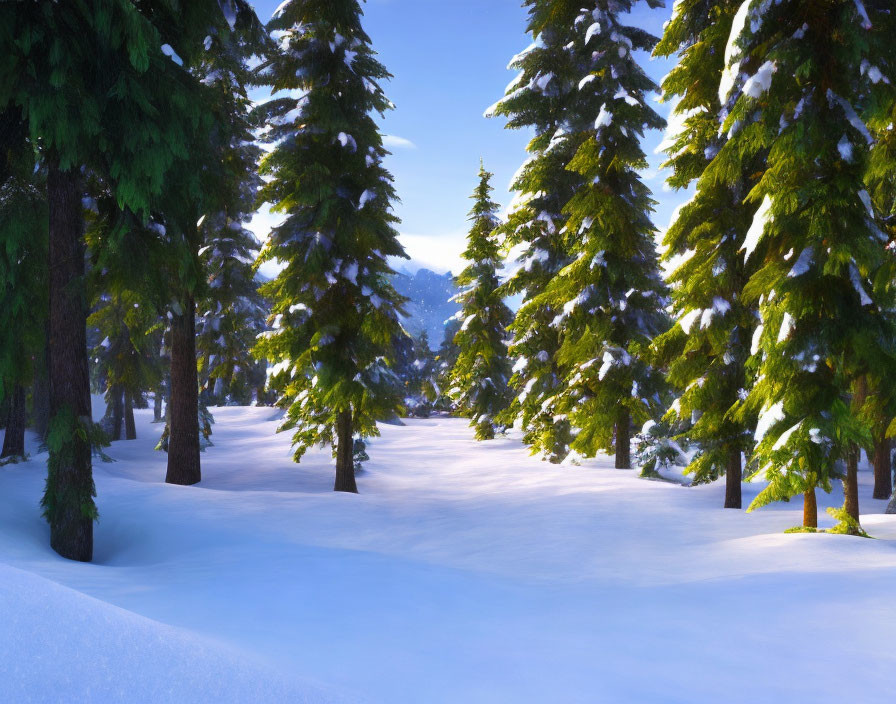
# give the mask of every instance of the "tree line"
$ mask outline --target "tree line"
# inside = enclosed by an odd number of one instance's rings
[[[893,321],[894,152],[894,18],[886,0],[677,0],[661,39],[625,22],[633,0],[527,0],[532,46],[510,61],[519,75],[488,114],[533,134],[506,220],[500,219],[484,166],[475,192],[458,315],[437,356],[401,328],[404,299],[394,290],[388,259],[406,257],[395,230],[395,193],[377,120],[393,107],[381,87],[389,77],[363,28],[359,0],[286,0],[265,27],[246,0],[88,0],[63,4],[45,1],[0,4],[0,293],[0,392],[7,414],[4,455],[22,456],[28,414],[50,453],[43,505],[53,548],[70,559],[91,560],[96,504],[91,462],[107,440],[134,436],[133,408],[153,401],[168,455],[166,482],[193,485],[201,479],[201,448],[211,435],[210,405],[278,402],[299,460],[311,445],[333,446],[338,491],[357,491],[355,474],[379,420],[449,408],[470,416],[480,440],[518,423],[531,450],[552,462],[613,451],[618,468],[631,467],[633,438],[646,474],[683,459],[698,483],[727,476],[725,506],[740,507],[743,475],[769,479],[753,506],[803,495],[805,528],[816,527],[815,489],[845,481],[841,530],[860,532],[856,472],[861,449],[874,459],[877,497],[891,493]],[[649,103],[656,92],[674,105],[665,147],[671,187],[695,191],[678,211],[657,253],[642,137],[666,124]],[[262,245],[245,226],[264,201],[284,218]],[[660,87],[641,68],[637,52],[678,58]],[[91,419],[90,388],[104,392],[108,415],[98,427]],[[523,254],[507,282],[497,274],[510,247]],[[276,277],[263,281],[257,268],[268,261],[280,265]],[[272,98],[253,104],[249,90],[266,87]],[[503,301],[511,294],[523,298],[515,315]]]

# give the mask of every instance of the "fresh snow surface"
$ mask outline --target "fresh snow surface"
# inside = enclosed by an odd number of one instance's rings
[[[215,408],[214,445],[203,454],[203,482],[194,488],[165,485],[165,455],[151,450],[162,428],[149,422],[151,411],[137,411],[139,440],[117,442],[107,451],[117,462],[95,464],[99,511],[94,564],[69,563],[52,553],[38,507],[47,459],[31,441],[32,460],[0,469],[0,702],[465,702],[682,702],[890,702],[896,655],[893,646],[893,585],[896,578],[896,517],[882,515],[886,502],[872,500],[868,467],[860,473],[863,524],[878,541],[835,535],[783,534],[801,518],[799,501],[750,513],[722,509],[722,484],[688,488],[613,469],[607,457],[560,468],[530,457],[516,435],[478,444],[464,419],[436,418],[382,426],[382,437],[370,442],[367,468],[359,477],[360,495],[334,494],[330,451],[311,452],[299,466],[292,463],[288,433],[275,435],[280,413],[270,408]],[[839,490],[831,497],[819,492],[822,525],[832,525],[822,508],[842,502]],[[744,485],[748,503],[762,486]]]

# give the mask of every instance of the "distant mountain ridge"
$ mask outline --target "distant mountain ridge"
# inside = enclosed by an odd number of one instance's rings
[[[393,278],[393,285],[398,292],[410,300],[405,306],[407,314],[402,320],[405,327],[412,335],[417,336],[425,330],[428,336],[431,349],[438,349],[444,337],[445,321],[459,312],[461,306],[449,300],[459,292],[451,273],[438,274],[424,267],[412,274],[406,270],[399,271]]]

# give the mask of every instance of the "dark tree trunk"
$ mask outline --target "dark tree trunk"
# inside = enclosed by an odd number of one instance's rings
[[[154,392],[153,419],[153,423],[157,423],[161,422],[163,418],[162,411],[163,410],[162,393],[161,389],[159,389]]]
[[[56,160],[50,158],[47,183],[49,212],[49,257],[50,301],[49,374],[51,423],[70,414],[83,426],[92,422],[86,335],[86,299],[84,279],[84,255],[81,192],[77,171],[61,171]],[[93,515],[84,507],[92,502],[93,486],[90,441],[80,433],[74,432],[64,439],[64,448],[51,452],[46,494],[52,548],[62,556],[73,560],[91,561],[93,549]]]
[[[201,481],[198,411],[198,380],[195,341],[195,302],[190,296],[185,302],[183,314],[173,316],[171,324],[171,372],[170,379],[168,460],[166,482],[181,485],[192,485]]]
[[[631,422],[628,408],[622,407],[617,418],[615,429],[616,439],[615,468],[620,469],[631,469]]]
[[[111,390],[111,420],[110,441],[120,441],[123,436],[122,429],[124,414],[124,395],[122,389],[117,386],[113,386]]]
[[[9,409],[6,424],[4,440],[0,458],[13,457],[23,457],[25,453],[25,427],[26,423],[25,390],[21,385],[15,384],[9,400]]]
[[[892,462],[891,455],[892,445],[890,437],[878,437],[875,442],[873,459],[874,475],[874,483],[873,498],[878,499],[886,500],[890,498],[893,492],[892,477]]]
[[[847,453],[846,464],[846,476],[843,481],[844,497],[844,508],[848,515],[858,523],[859,519],[858,471],[859,450],[857,446],[852,446]]]
[[[358,493],[354,470],[352,412],[349,408],[340,412],[337,418],[337,446],[336,477],[334,491]]]
[[[47,325],[44,347],[37,361],[37,368],[32,389],[32,426],[42,443],[46,441],[50,412],[49,367],[49,329]]]
[[[742,468],[741,453],[739,449],[730,451],[726,469],[726,491],[724,508],[742,509]]]
[[[803,522],[803,526],[809,528],[817,528],[818,523],[817,504],[815,490],[814,488],[804,493]]]
[[[131,394],[126,392],[124,398],[124,412],[125,434],[126,440],[135,440],[137,437],[134,414],[133,400]]]

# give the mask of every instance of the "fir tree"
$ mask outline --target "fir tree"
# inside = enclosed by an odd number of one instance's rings
[[[286,216],[284,223],[273,229],[258,261],[279,260],[284,266],[276,278],[261,289],[272,302],[273,330],[258,343],[257,352],[276,364],[271,382],[283,391],[279,403],[288,410],[282,429],[292,429],[297,462],[312,444],[334,444],[337,458],[335,490],[357,492],[353,460],[353,437],[377,435],[376,421],[393,416],[401,407],[400,384],[392,369],[394,339],[403,333],[398,317],[403,300],[391,286],[388,256],[406,257],[397,237],[390,205],[395,196],[391,176],[382,164],[387,153],[372,113],[382,114],[392,107],[378,83],[390,76],[376,58],[361,24],[361,8],[357,0],[293,0],[282,5],[269,25],[282,50],[259,66],[259,77],[276,92],[292,91],[289,97],[275,97],[262,108],[270,126],[266,137],[276,146],[262,162],[262,173],[268,178],[260,197]]]
[[[642,30],[619,23],[619,13],[631,9],[631,2],[599,0],[575,19],[574,51],[581,69],[576,113],[596,116],[595,122],[579,128],[582,142],[568,168],[579,175],[583,182],[565,208],[568,231],[576,237],[570,250],[575,259],[555,276],[538,299],[558,313],[550,323],[560,338],[557,360],[564,380],[554,408],[558,420],[568,419],[574,429],[572,448],[582,456],[593,456],[599,451],[615,450],[617,468],[631,468],[631,422],[643,423],[655,414],[660,403],[661,375],[647,360],[651,340],[666,329],[665,292],[657,262],[650,193],[637,172],[648,164],[639,143],[645,129],[660,129],[665,123],[647,104],[646,94],[657,88],[632,57],[632,50],[652,50],[657,40]]]
[[[859,380],[872,371],[889,332],[871,295],[870,279],[884,262],[886,239],[874,221],[875,214],[864,182],[872,137],[866,125],[882,107],[874,99],[875,69],[890,54],[882,34],[871,31],[876,20],[885,22],[888,9],[860,1],[781,0],[775,4],[751,0],[742,4],[733,22],[719,98],[732,106],[723,126],[729,138],[709,168],[710,177],[723,179],[727,173],[741,173],[750,160],[763,156],[767,168],[746,198],[759,206],[743,246],[745,259],[756,268],[743,292],[747,302],[758,302],[762,321],[754,337],[760,354],[758,377],[745,408],[760,413],[755,436],[759,472],[769,483],[749,508],[804,494],[804,527],[817,526],[815,488],[827,489],[846,466],[844,525],[853,531],[859,527],[856,476],[858,446],[870,446],[870,429],[857,412],[862,404]]]
[[[670,412],[670,421],[680,429],[676,439],[697,449],[686,469],[698,484],[726,477],[725,508],[741,508],[742,453],[750,451],[755,420],[750,414],[740,417],[737,412],[752,382],[747,363],[756,314],[754,305],[744,302],[743,289],[752,271],[740,252],[756,207],[743,200],[761,174],[761,166],[747,161],[744,169],[727,171],[723,177],[705,176],[706,168],[728,137],[719,129],[729,106],[720,103],[718,91],[731,24],[742,0],[678,2],[655,53],[662,56],[680,55],[680,61],[663,82],[663,99],[677,102],[664,145],[672,173],[668,183],[679,190],[696,184],[696,194],[678,210],[665,237],[664,261],[677,265],[669,280],[677,324],[655,342],[661,359],[668,364],[668,379],[682,394]]]
[[[96,170],[108,181],[120,207],[147,216],[152,195],[158,194],[173,165],[183,156],[186,137],[195,127],[194,116],[189,114],[189,87],[177,78],[171,56],[191,58],[216,22],[224,22],[216,0],[186,3],[148,2],[137,5],[120,0],[102,3],[1,3],[0,13],[0,112],[19,105],[33,141],[41,144],[46,161],[49,216],[49,362],[50,412],[48,478],[43,504],[51,529],[51,546],[65,558],[91,560],[95,511],[91,461],[92,427],[85,332],[86,300],[84,289],[83,222],[81,208],[83,168]]]
[[[508,425],[520,423],[531,451],[554,463],[561,462],[568,452],[571,439],[569,423],[558,419],[553,403],[561,382],[556,357],[560,339],[550,324],[558,312],[537,296],[569,261],[568,244],[564,235],[567,215],[562,210],[582,181],[580,175],[566,168],[580,143],[571,133],[573,124],[587,119],[574,111],[580,77],[570,47],[580,4],[550,0],[527,0],[529,19],[527,28],[534,44],[511,60],[509,68],[520,71],[499,102],[487,111],[485,116],[505,116],[508,129],[529,129],[535,133],[528,146],[529,156],[513,179],[512,187],[516,194],[507,222],[501,229],[508,246],[521,248],[520,266],[504,286],[506,295],[522,294],[523,301],[510,328],[512,335],[510,355],[518,360],[510,384],[519,393],[502,418]]]
[[[159,385],[163,371],[157,352],[158,332],[163,326],[154,308],[133,292],[125,290],[100,295],[98,302],[88,319],[88,324],[97,328],[102,339],[92,351],[95,374],[105,394],[109,424],[105,430],[110,440],[137,439],[133,410],[143,402],[143,393]]]
[[[197,353],[205,400],[212,405],[249,405],[253,399],[253,394],[265,381],[265,366],[251,355],[257,337],[266,329],[268,306],[258,290],[259,282],[254,271],[253,262],[259,246],[253,234],[243,226],[239,219],[233,219],[222,213],[213,218],[206,218],[202,227],[208,243],[201,254],[201,263],[208,276],[206,292],[200,300],[197,330]],[[254,187],[250,192],[254,200]]]
[[[493,439],[500,426],[496,416],[506,409],[510,401],[509,383],[511,368],[507,352],[507,329],[514,316],[503,301],[498,274],[501,258],[496,229],[500,222],[497,215],[498,205],[491,200],[491,175],[481,165],[478,185],[472,197],[474,205],[470,213],[472,225],[463,257],[470,263],[456,279],[462,290],[454,299],[462,306],[457,318],[463,321],[454,339],[459,354],[449,375],[450,395],[454,400],[459,411],[470,418],[478,440]]]
[[[440,396],[440,388],[437,378],[438,374],[436,356],[430,348],[427,331],[423,330],[418,336],[412,338],[402,334],[395,342],[397,357],[395,369],[403,387],[404,406],[409,416],[418,417],[429,417]]]
[[[28,142],[26,128],[19,109],[9,108],[0,114],[0,239],[3,243],[0,253],[0,400],[8,408],[3,445],[0,458],[16,458],[25,456],[26,389],[36,377],[34,360],[43,349],[47,314],[47,207],[45,191],[45,172],[35,168],[38,164],[33,145]]]

